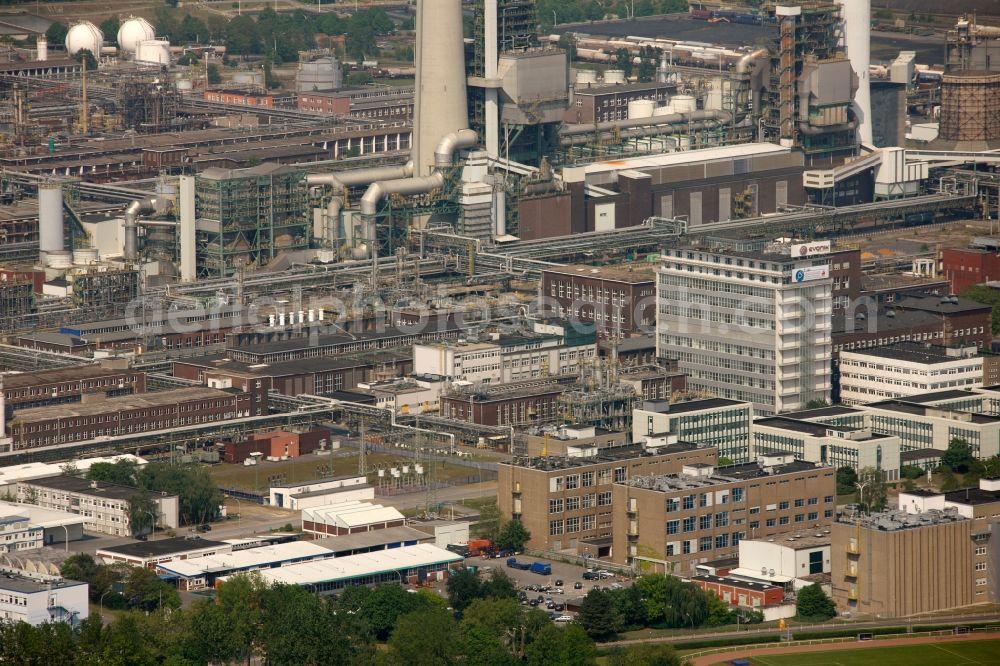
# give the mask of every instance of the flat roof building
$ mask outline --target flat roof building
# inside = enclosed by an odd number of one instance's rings
[[[18,482],[17,487],[17,501],[35,504],[41,507],[78,514],[83,517],[85,530],[100,532],[117,536],[131,536],[134,531],[131,525],[129,506],[130,500],[141,492],[138,488],[89,480],[74,476],[62,475]],[[156,506],[154,525],[166,528],[179,528],[179,496],[152,493],[149,497]]]
[[[792,454],[796,459],[828,465],[838,468],[847,466],[858,471],[865,468],[873,468],[882,472],[885,479],[891,481],[899,479],[901,442],[899,437],[875,432],[870,429],[811,422],[778,416],[755,420],[752,426],[753,457],[781,454]]]
[[[614,545],[612,558],[616,563],[684,575],[694,573],[699,563],[738,555],[739,542],[745,538],[765,538],[791,530],[820,530],[828,528],[835,515],[835,468],[796,460],[788,455],[764,457],[755,462],[719,468],[709,464],[685,465],[680,473],[670,474],[637,475],[613,484]]]
[[[155,570],[158,563],[173,560],[183,560],[229,552],[233,550],[232,544],[220,541],[215,541],[194,536],[188,536],[135,542],[98,549],[95,553],[96,557],[106,564],[123,563]]]
[[[498,503],[504,517],[520,519],[531,535],[528,547],[549,551],[573,550],[604,558],[611,556],[611,539],[614,533],[612,484],[625,481],[640,474],[679,473],[686,464],[715,464],[717,454],[715,449],[682,442],[677,442],[654,448],[635,446],[598,448],[586,457],[538,457],[498,463]]]
[[[396,582],[413,584],[447,579],[450,568],[464,561],[461,556],[430,544],[417,544],[373,552],[287,565],[260,571],[265,583],[300,585],[315,593],[328,593],[350,586],[392,583]]]
[[[176,580],[179,588],[185,590],[195,590],[215,586],[218,579],[245,572],[284,567],[304,561],[335,557],[335,552],[326,547],[315,542],[294,541],[272,545],[224,552],[185,559],[174,559],[157,563],[157,571],[163,576]]]
[[[753,406],[750,402],[720,398],[703,399],[673,402],[665,401],[644,401],[640,407],[633,410],[632,427],[632,442],[640,442],[649,437],[672,436],[681,441],[716,447],[720,458],[724,458],[733,463],[742,463],[750,461],[750,434],[753,415]]]
[[[839,356],[840,390],[840,401],[848,405],[870,403],[892,398],[904,398],[933,391],[970,388],[983,385],[983,357],[979,356],[977,347],[946,348],[907,342],[859,351],[842,351]]]
[[[688,388],[730,399],[753,403],[755,414],[768,415],[804,408],[810,401],[830,401],[832,283],[830,276],[829,244],[808,245],[789,245],[757,253],[702,247],[674,248],[663,254],[658,277],[657,354],[676,361],[679,369],[688,375]],[[799,248],[811,253],[802,255]]]
[[[35,626],[52,622],[65,622],[75,627],[89,616],[89,585],[85,583],[65,579],[42,580],[9,574],[0,578],[0,620],[13,623],[22,622]]]
[[[918,513],[895,511],[859,516],[844,515],[832,525],[832,596],[840,610],[884,617],[899,617],[959,608],[981,602],[996,601],[996,573],[989,573],[989,532],[982,541],[975,537],[974,522],[952,508]]]

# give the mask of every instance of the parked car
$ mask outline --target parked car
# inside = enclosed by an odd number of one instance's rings
[[[557,579],[555,582],[555,586],[557,587],[561,587],[564,585],[564,581],[561,579]]]
[[[596,580],[598,577],[596,573],[592,571],[588,570],[583,573],[582,578],[585,580]]]
[[[560,612],[565,610],[565,604],[563,603],[556,603],[554,607],[555,612],[556,611],[560,611]]]
[[[531,599],[528,603],[530,604],[529,605],[533,607],[537,607],[539,605],[539,601],[536,599]]]
[[[573,622],[573,617],[569,615],[560,615],[554,619],[554,622],[564,623],[565,622]]]
[[[546,608],[550,610],[554,610],[556,605],[553,601],[549,600],[546,604]]]
[[[583,588],[583,583],[578,581],[574,583],[574,589],[578,590]]]

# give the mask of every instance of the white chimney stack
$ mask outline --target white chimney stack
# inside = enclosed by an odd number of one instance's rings
[[[839,0],[843,23],[844,45],[853,70],[858,77],[859,87],[855,95],[853,108],[859,122],[857,133],[860,141],[868,144],[872,143],[871,105],[870,98],[870,50],[871,0]]]

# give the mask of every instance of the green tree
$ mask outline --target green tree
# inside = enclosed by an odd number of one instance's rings
[[[830,403],[828,401],[821,399],[808,400],[805,407],[807,410],[824,408],[830,406]]]
[[[966,440],[959,438],[954,438],[950,442],[946,451],[941,457],[941,464],[946,466],[954,472],[959,473],[966,473],[976,460],[971,446]]]
[[[571,63],[576,60],[577,52],[576,38],[572,34],[567,32],[559,36],[558,47],[567,52],[567,60]]]
[[[68,28],[65,24],[58,21],[53,21],[46,31],[46,38],[50,46],[63,46],[68,32]]]
[[[609,656],[608,662],[609,666],[681,666],[681,659],[670,644],[639,644],[631,646],[624,650],[620,650]]]
[[[623,71],[626,78],[630,77],[632,75],[633,63],[633,59],[630,51],[625,48],[621,48],[615,51],[615,68]]]
[[[209,84],[218,84],[222,82],[222,77],[218,65],[212,63],[207,66],[207,79]]]
[[[864,509],[871,511],[883,511],[887,505],[888,491],[883,472],[872,467],[866,467],[859,471],[856,485],[858,493],[858,499]]]
[[[76,61],[80,62],[87,71],[95,71],[98,67],[98,62],[93,53],[88,49],[80,49],[73,57]]]
[[[914,465],[903,465],[900,470],[900,473],[903,478],[911,480],[915,480],[925,475],[924,470],[918,466]]]
[[[128,501],[128,510],[129,526],[133,536],[153,532],[158,512],[158,506],[148,492],[143,490],[130,497]]]
[[[393,663],[400,664],[428,666],[450,666],[458,660],[458,641],[454,640],[457,625],[450,613],[442,609],[433,609],[410,613],[399,618],[389,640],[389,654]]]
[[[261,35],[256,22],[248,15],[234,17],[230,22],[226,34],[226,42],[227,54],[236,55],[248,55],[259,54],[263,51]]]
[[[352,86],[362,86],[371,84],[375,82],[375,80],[373,76],[367,72],[361,71],[357,71],[349,74],[346,78],[347,85]]]
[[[622,626],[622,616],[606,591],[592,589],[583,599],[577,620],[590,637],[596,640],[606,640],[615,636]]]
[[[518,595],[516,584],[503,569],[493,569],[488,579],[482,582],[479,595],[483,598],[499,599],[516,599]]]
[[[591,666],[595,664],[596,650],[593,642],[580,625],[574,623],[562,628],[549,623],[537,633],[525,651],[528,666],[550,666],[556,664],[563,666]]]
[[[500,533],[503,526],[503,522],[498,505],[496,501],[491,501],[481,506],[479,514],[479,520],[473,524],[472,528],[475,535],[481,538],[489,539],[494,545],[498,542]]]
[[[99,27],[105,38],[109,42],[114,45],[117,45],[117,36],[120,26],[120,21],[117,15],[113,15],[100,23]]]
[[[857,482],[857,473],[853,467],[844,466],[837,469],[836,476],[837,494],[841,495],[851,493],[855,491],[855,485]]]
[[[517,551],[522,551],[525,544],[531,539],[531,534],[524,528],[523,524],[520,520],[514,519],[505,523],[496,541],[496,545],[501,549],[509,549]]]
[[[722,626],[734,622],[733,612],[729,604],[722,600],[715,592],[709,591],[707,594],[707,607],[708,611],[706,623],[710,626]]]
[[[647,620],[647,610],[639,590],[633,585],[624,588],[611,590],[606,592],[620,614],[622,621],[622,629],[637,629],[646,626]]]
[[[197,56],[194,52],[187,52],[178,59],[176,64],[182,66],[196,65],[200,62]]]
[[[134,486],[138,485],[138,472],[139,466],[135,460],[122,458],[114,463],[95,463],[87,470],[87,478],[90,480],[121,485]]]
[[[448,578],[446,587],[450,604],[459,614],[476,599],[481,597],[481,584],[476,573],[465,567],[452,571]]]
[[[180,597],[176,588],[159,578],[156,573],[143,567],[131,567],[124,581],[124,595],[128,602],[129,606],[146,612],[151,612],[160,608],[168,608],[175,609],[180,607]]]
[[[814,583],[799,591],[796,600],[797,617],[807,621],[822,621],[836,616],[836,608],[834,602],[826,594],[818,583]]]

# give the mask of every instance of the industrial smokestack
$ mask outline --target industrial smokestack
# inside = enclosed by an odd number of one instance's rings
[[[416,92],[411,155],[413,159],[415,176],[429,176],[434,170],[434,150],[443,137],[468,127],[464,57],[462,0],[418,0],[416,18]]]
[[[859,87],[855,95],[853,108],[859,122],[858,137],[862,143],[872,144],[870,88],[870,46],[871,0],[838,0],[841,7],[841,12],[844,28],[844,45],[853,70],[858,77]]]

